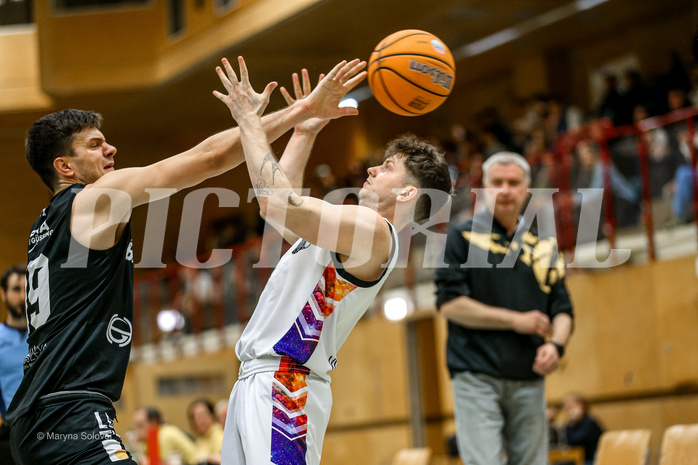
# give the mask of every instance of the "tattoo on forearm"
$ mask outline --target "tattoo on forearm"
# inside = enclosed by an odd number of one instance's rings
[[[292,192],[293,193],[289,193],[288,198],[288,203],[293,206],[298,207],[302,205],[303,201],[301,197]]]
[[[268,187],[266,182],[263,178],[259,178],[255,183],[254,186],[255,194],[258,196],[271,196],[273,193],[272,189]]]
[[[272,153],[270,152],[263,158],[262,165],[260,169],[260,175],[262,175],[262,172],[268,161],[271,165],[272,169],[272,185],[275,185],[275,173],[278,171],[282,171]]]

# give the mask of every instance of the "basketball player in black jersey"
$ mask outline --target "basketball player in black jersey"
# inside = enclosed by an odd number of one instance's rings
[[[29,238],[26,289],[29,352],[24,362],[24,378],[9,408],[8,421],[12,425],[11,446],[16,462],[21,465],[134,463],[113,428],[115,413],[112,403],[120,397],[129,358],[132,332],[133,256],[130,225],[131,209],[204,181],[233,168],[244,161],[239,129],[231,129],[212,136],[190,150],[145,167],[115,170],[116,148],[108,143],[100,130],[101,116],[92,112],[77,110],[66,110],[41,117],[29,130],[26,143],[26,159],[54,195],[50,204],[43,210],[34,224]],[[356,109],[337,107],[341,98],[365,77],[365,62],[340,62],[308,97],[264,118],[265,131],[270,139],[275,139],[304,120],[315,117],[330,119],[358,113]],[[154,195],[152,189],[167,189],[166,194]]]

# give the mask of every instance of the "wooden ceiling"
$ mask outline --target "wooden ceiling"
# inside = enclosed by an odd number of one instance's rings
[[[272,80],[288,86],[291,73],[305,66],[315,75],[328,70],[341,59],[368,58],[373,48],[383,37],[397,30],[412,28],[430,31],[442,39],[451,49],[457,58],[462,57],[462,47],[513,26],[526,24],[571,2],[555,0],[441,0],[437,1],[397,0],[324,0],[273,28],[234,46],[221,54],[232,58],[242,54],[248,62],[254,84],[261,86]],[[219,63],[220,56],[202,58],[200,65],[177,77],[154,88],[136,92],[74,95],[55,99],[57,108],[89,108],[103,113],[111,129],[121,133],[166,132],[179,130],[192,124],[215,124],[226,116],[225,108],[210,94],[212,90],[221,87],[213,68]],[[513,41],[475,57],[462,58],[457,61],[457,86],[467,85],[469,81],[506,64],[513,54],[532,53],[590,39],[598,35],[623,32],[638,22],[683,11],[688,15],[694,14],[693,2],[689,0],[609,0],[594,7],[532,31]],[[37,115],[31,114],[0,115],[0,130],[25,129]],[[277,91],[270,108],[282,107],[283,103]]]

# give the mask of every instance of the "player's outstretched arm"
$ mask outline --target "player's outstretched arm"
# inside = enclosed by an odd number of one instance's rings
[[[303,179],[307,163],[314,143],[318,134],[328,123],[329,119],[311,118],[295,126],[291,137],[279,161],[279,164],[297,195],[302,195]],[[302,77],[302,84],[297,73],[292,74],[294,98],[284,87],[279,88],[287,103],[291,106],[298,101],[308,97],[312,90],[308,71],[304,68],[301,73]],[[268,221],[289,243],[294,243],[299,237],[289,230],[281,223],[274,222],[269,216]],[[325,75],[321,74],[319,79],[320,83]]]
[[[249,84],[248,73],[243,59],[239,58],[241,77],[239,81],[231,66],[226,64],[225,73],[219,69],[219,75],[228,94],[216,92],[216,96],[227,105],[240,128],[248,172],[259,201],[261,213],[267,218],[272,217],[300,237],[323,248],[337,252],[345,258],[345,267],[359,279],[373,280],[379,277],[391,251],[392,237],[387,223],[374,211],[366,207],[332,205],[316,198],[300,196],[294,191],[293,186],[272,153],[259,119],[256,94]],[[333,78],[328,74],[325,79],[337,79],[340,84],[352,78],[339,75]]]
[[[189,150],[146,167],[123,169],[108,173],[79,193],[74,206],[71,230],[75,238],[82,244],[94,249],[108,249],[117,242],[133,208],[171,195],[180,190],[194,186],[209,178],[219,175],[237,166],[244,161],[239,128],[233,128],[213,135]],[[348,111],[326,110],[321,107],[339,101],[352,86],[345,82],[343,87],[330,82],[316,89],[310,103],[297,103],[262,118],[262,124],[266,139],[273,141],[293,127],[318,114],[325,114],[330,118],[335,118],[353,113]],[[344,62],[333,69],[334,75],[357,78],[362,67],[357,59],[348,64]]]

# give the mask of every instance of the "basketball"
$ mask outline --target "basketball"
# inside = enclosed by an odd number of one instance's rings
[[[406,116],[416,116],[425,114],[434,110],[444,102],[452,90],[455,79],[455,64],[451,52],[443,42],[431,33],[419,30],[409,29],[394,33],[385,38],[376,46],[369,59],[368,70],[369,85],[375,97],[382,106],[394,113]]]

